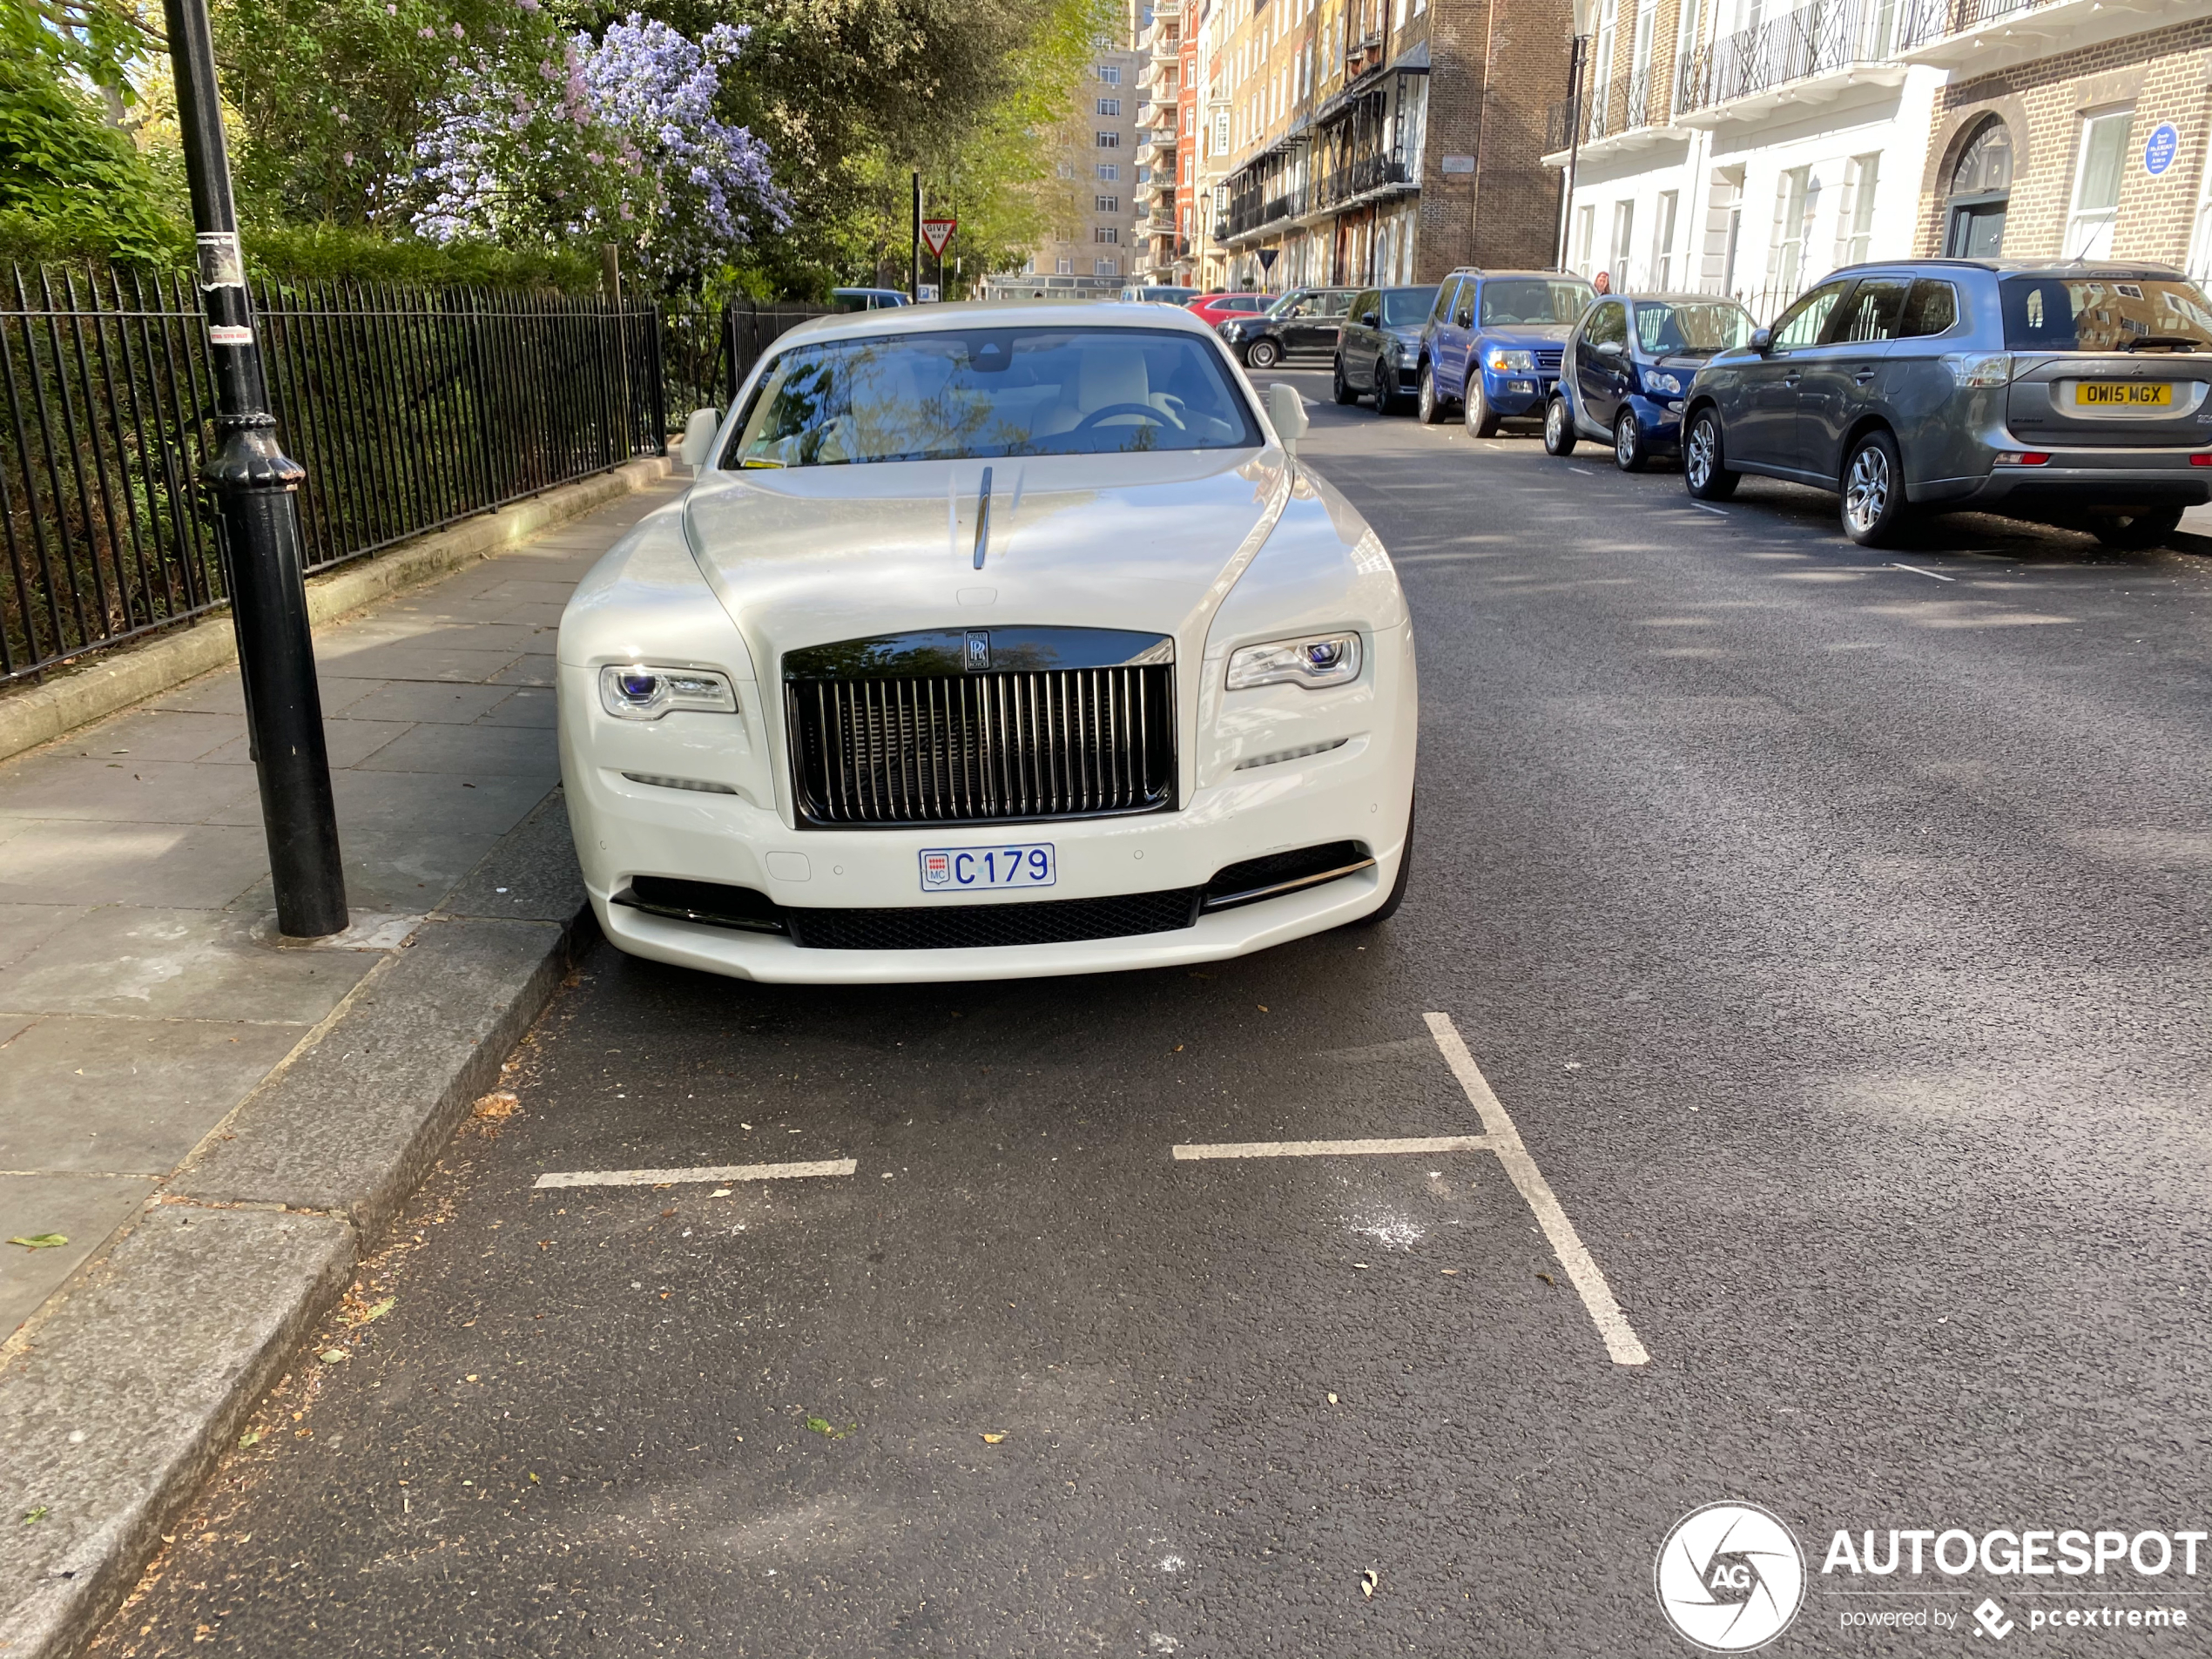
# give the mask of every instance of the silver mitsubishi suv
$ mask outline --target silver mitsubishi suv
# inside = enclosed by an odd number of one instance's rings
[[[1684,401],[1683,455],[1688,491],[1701,501],[1726,499],[1745,471],[1838,491],[1844,530],[1857,543],[1882,545],[1916,509],[1964,509],[2081,524],[2115,549],[2155,548],[2174,531],[2184,509],[2212,499],[2212,301],[2178,272],[2147,265],[1933,260],[1839,270],[1802,296],[1743,347],[1717,353],[1697,373]]]

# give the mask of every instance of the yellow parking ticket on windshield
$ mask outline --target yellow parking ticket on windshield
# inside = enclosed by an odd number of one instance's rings
[[[2174,385],[2167,382],[2121,381],[2083,381],[2076,384],[2075,401],[2078,407],[2112,407],[2115,408],[2170,407],[2173,401]]]

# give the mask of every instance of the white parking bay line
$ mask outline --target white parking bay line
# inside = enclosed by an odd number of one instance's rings
[[[1726,509],[1707,505],[1702,502],[1693,501],[1688,504],[1697,509],[1718,516],[1730,516]]]
[[[1494,1150],[1494,1143],[1489,1136],[1457,1135],[1422,1137],[1177,1144],[1171,1149],[1173,1159],[1189,1160],[1406,1154]]]
[[[1954,577],[1898,562],[1891,562],[1892,567],[1946,583],[1956,583]]]
[[[537,1189],[608,1186],[651,1186],[672,1184],[757,1181],[822,1177],[852,1176],[857,1170],[857,1159],[846,1158],[806,1162],[792,1162],[731,1166],[705,1166],[673,1169],[553,1172],[543,1173],[533,1184]]]
[[[1433,1012],[1424,1015],[1435,1042],[1480,1116],[1488,1141],[1534,1216],[1581,1298],[1614,1363],[1627,1366],[1647,1365],[1649,1357],[1614,1297],[1604,1277],[1521,1142],[1515,1126],[1482,1075],[1448,1015]]]

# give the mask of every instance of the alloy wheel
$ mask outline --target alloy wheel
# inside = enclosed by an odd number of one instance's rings
[[[1554,396],[1548,405],[1546,414],[1545,441],[1548,452],[1554,455],[1562,455],[1569,453],[1568,437],[1571,422],[1563,397]]]
[[[1685,461],[1686,480],[1693,489],[1703,489],[1710,479],[1714,466],[1714,441],[1711,425],[1708,420],[1701,417],[1693,426],[1689,436]]]
[[[1846,482],[1844,509],[1849,526],[1856,536],[1872,533],[1884,519],[1892,486],[1888,455],[1879,445],[1866,442],[1853,455]]]
[[[1636,470],[1642,464],[1642,448],[1639,432],[1633,413],[1624,410],[1616,423],[1615,439],[1616,464],[1622,471]]]
[[[1274,368],[1278,359],[1278,350],[1272,341],[1263,340],[1253,343],[1249,351],[1248,359],[1251,366],[1256,368],[1265,369]]]

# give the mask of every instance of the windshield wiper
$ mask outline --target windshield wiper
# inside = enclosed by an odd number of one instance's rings
[[[2194,353],[2200,348],[2200,342],[2188,336],[2146,334],[2133,337],[2130,341],[2118,349],[2130,352],[2147,349]]]

